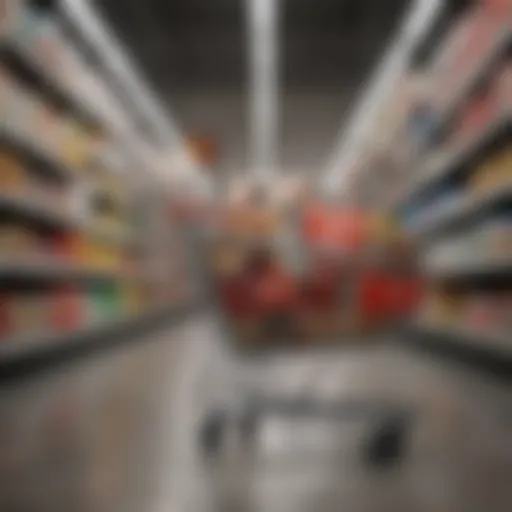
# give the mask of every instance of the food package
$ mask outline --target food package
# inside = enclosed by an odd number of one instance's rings
[[[474,293],[467,298],[466,305],[464,309],[464,313],[459,320],[460,325],[465,326],[469,326],[483,332],[492,332],[497,329],[497,322],[499,319],[499,300],[493,294],[483,293]]]
[[[18,334],[27,335],[31,335],[40,334],[46,331],[48,314],[48,298],[39,293],[20,293],[10,297],[9,304],[9,314],[13,326],[13,330]]]
[[[83,298],[79,291],[73,287],[69,286],[60,288],[54,291],[51,296],[51,304],[48,317],[51,329],[55,331],[62,331],[66,332],[75,330],[84,323],[85,309]]]
[[[503,187],[507,187],[512,185],[512,148],[506,148],[484,161],[472,174],[469,180],[470,191],[478,195],[493,190],[497,190]]]
[[[472,97],[471,101],[466,107],[463,114],[453,135],[453,144],[457,144],[460,140],[467,141],[471,141],[472,137],[480,133],[489,125],[492,120],[496,110],[496,96],[491,88],[484,92]]]
[[[53,257],[63,261],[70,262],[76,261],[75,245],[76,235],[73,235],[65,233],[61,233],[55,234],[48,238],[48,252]]]
[[[33,136],[38,138],[39,143],[50,155],[54,155],[59,159],[59,145],[62,138],[62,125],[60,116],[57,115],[56,112],[47,105],[40,103],[36,108],[36,113],[33,124],[31,126],[34,131]]]
[[[20,257],[29,258],[40,252],[42,246],[40,237],[22,226],[15,224],[4,224],[0,226],[0,259],[14,260],[13,259],[19,260]]]
[[[457,95],[461,87],[485,56],[494,40],[497,25],[495,19],[485,15],[482,9],[476,6],[460,17],[451,30],[448,40],[443,43],[441,52],[434,67],[434,72],[436,79],[435,93],[432,99],[437,102],[441,109]]]
[[[512,15],[512,2],[509,0],[480,0],[480,2],[487,13],[499,22],[504,24],[509,20]]]
[[[495,258],[499,260],[509,259],[512,255],[512,219],[507,215],[492,219],[483,225],[478,231],[481,235],[481,246],[483,251],[485,251],[485,255],[491,259]]]
[[[142,308],[142,297],[138,286],[132,283],[121,286],[120,293],[120,303],[121,305],[120,310],[121,314],[131,315],[135,315],[141,312]]]
[[[232,245],[223,245],[213,249],[212,260],[214,271],[221,276],[229,276],[238,274],[243,269],[244,255],[243,248]]]
[[[24,166],[15,154],[5,149],[0,149],[0,191],[12,193],[15,192],[17,193],[27,189],[29,187],[30,181]]]
[[[14,327],[10,313],[10,305],[9,296],[6,293],[0,294],[0,343],[12,334],[14,330]]]
[[[439,326],[448,325],[452,325],[460,319],[461,310],[463,303],[463,298],[457,294],[433,289],[427,296],[424,302],[421,314],[422,320],[431,325]]]

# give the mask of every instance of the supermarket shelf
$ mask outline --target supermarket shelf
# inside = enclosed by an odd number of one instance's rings
[[[111,347],[116,344],[139,340],[146,334],[154,330],[186,319],[189,314],[195,312],[196,308],[191,305],[171,305],[164,307],[160,307],[150,312],[131,317],[126,317],[106,323],[81,328],[73,332],[61,333],[46,333],[41,335],[21,336],[0,340],[0,381],[23,376],[60,361],[66,360],[72,357],[82,356],[91,351]]]
[[[502,134],[512,126],[512,114],[508,109],[498,115],[488,126],[469,140],[465,140],[457,144],[452,148],[447,150],[434,159],[429,159],[423,168],[417,174],[418,178],[413,181],[400,196],[400,199],[395,203],[395,208],[400,208],[406,204],[420,193],[433,186],[443,179],[448,177],[463,165],[477,155]]]
[[[136,249],[141,243],[133,237],[116,233],[112,233],[89,226],[72,215],[63,211],[52,209],[50,205],[45,204],[35,198],[27,197],[19,197],[0,193],[0,212],[12,212],[37,224],[59,229],[70,230],[86,235],[110,245],[114,245],[122,249]]]
[[[411,231],[414,236],[422,238],[428,238],[439,233],[445,232],[451,228],[465,222],[471,221],[483,213],[488,212],[497,206],[507,203],[512,202],[512,181],[508,186],[495,190],[480,197],[471,197],[454,202],[450,204],[445,208],[436,209],[433,215],[430,215],[423,220],[420,220]]]
[[[22,261],[0,260],[0,280],[6,280],[55,281],[67,280],[84,281],[112,281],[128,279],[131,277],[128,274],[111,270],[104,270],[77,266],[63,262],[47,260],[41,258],[37,260],[28,261]]]
[[[98,240],[110,245],[114,245],[121,248],[129,249],[133,249],[139,247],[141,242],[135,236],[131,235],[113,232],[103,229],[99,229],[92,227],[91,228],[85,227],[84,231],[92,237]]]
[[[69,229],[75,228],[79,225],[78,220],[73,219],[73,216],[69,213],[52,208],[51,205],[47,205],[35,198],[31,198],[29,194],[23,197],[14,196],[0,193],[0,211],[11,211],[36,222],[54,227]]]
[[[433,54],[439,50],[439,42],[445,41],[445,36],[448,30],[465,9],[468,6],[463,2],[451,0],[443,0],[436,11],[434,16],[422,36],[413,46],[413,50],[411,54],[411,63],[414,68],[423,68],[431,61]]]
[[[416,322],[406,330],[410,332],[406,339],[408,343],[421,345],[426,348],[444,352],[460,360],[474,364],[505,376],[509,379],[512,375],[510,371],[512,363],[512,337],[506,333],[496,333],[453,326],[439,326],[429,325],[424,322]]]
[[[439,121],[439,125],[441,129],[447,126],[457,115],[468,99],[475,90],[489,74],[497,62],[506,55],[506,51],[512,42],[512,29],[507,26],[496,34],[495,38],[481,61],[465,80],[461,87],[454,91],[453,97],[449,102]]]
[[[464,262],[465,253],[457,260],[440,264],[427,264],[427,274],[431,277],[437,279],[458,281],[461,280],[466,280],[490,278],[508,278],[512,277],[512,258],[504,258],[506,257],[491,259],[471,259]]]
[[[0,130],[0,143],[4,144],[11,147],[17,151],[26,155],[32,160],[38,164],[35,167],[43,166],[47,171],[61,179],[68,181],[78,179],[78,174],[71,167],[63,163],[37,140],[28,134],[7,125],[3,124]]]
[[[53,103],[56,103],[61,106],[77,115],[89,124],[95,127],[103,126],[98,112],[93,110],[92,105],[79,95],[72,91],[70,87],[62,83],[62,80],[55,76],[42,61],[38,61],[21,45],[15,39],[7,37],[1,40],[0,49],[0,53],[1,59],[14,69],[16,75],[21,75]]]

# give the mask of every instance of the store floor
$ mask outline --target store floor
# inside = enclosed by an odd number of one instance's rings
[[[214,512],[221,510],[284,512],[343,510],[354,512],[365,511],[508,512],[512,503],[512,391],[462,367],[436,361],[385,340],[365,346],[352,345],[336,351],[238,361],[221,342],[216,321],[204,314],[179,327],[60,368],[0,390],[0,511],[61,511]],[[259,426],[253,444],[241,447],[233,437],[219,460],[206,462],[198,451],[196,442],[199,423],[210,407],[237,408],[253,393],[285,401],[301,398],[324,403],[364,401],[394,403],[414,413],[402,460],[385,467],[374,467],[364,462],[364,446],[375,427],[374,418],[349,414],[324,420],[270,412]]]

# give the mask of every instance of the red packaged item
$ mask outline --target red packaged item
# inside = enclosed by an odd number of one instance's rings
[[[306,277],[302,283],[300,291],[300,299],[301,307],[308,311],[321,312],[331,311],[336,308],[339,288],[341,286],[339,277],[335,272],[329,271],[332,269],[320,269],[310,276]]]
[[[437,56],[433,69],[435,86],[434,87],[436,93],[432,99],[438,107],[444,108],[446,102],[451,100],[454,96],[455,90],[460,84],[460,78],[464,70],[463,65],[461,67],[460,56],[463,50],[468,44],[474,29],[474,14],[473,11],[467,15],[460,18],[455,24],[450,32],[448,37],[441,46],[442,49]]]
[[[73,242],[72,237],[64,233],[65,234],[57,234],[52,236],[50,240],[50,250],[53,257],[68,261],[70,260],[73,253]]]
[[[481,3],[487,13],[491,16],[505,23],[508,21],[510,24],[510,18],[512,15],[512,0],[481,0]],[[507,21],[507,17],[509,18]]]
[[[435,68],[436,84],[435,88],[437,92],[432,99],[440,102],[440,106],[443,107],[457,96],[468,80],[480,67],[482,61],[486,59],[491,47],[495,44],[496,32],[501,26],[494,17],[489,16],[484,9],[477,6],[463,16],[451,31],[449,38],[445,43]]]
[[[357,299],[357,305],[360,311],[360,316],[365,322],[378,323],[391,317],[396,309],[393,299],[393,281],[386,274],[377,270],[364,272],[359,281]]]
[[[255,317],[258,314],[256,301],[249,284],[249,281],[240,277],[223,279],[219,286],[221,305],[227,314],[239,319],[247,319]]]
[[[484,129],[491,121],[495,112],[495,104],[496,98],[491,89],[473,98],[471,102],[467,107],[463,115],[460,120],[458,128],[455,133],[454,138],[457,140],[467,140]]]
[[[82,302],[79,292],[75,289],[71,287],[63,287],[52,293],[52,304],[50,310],[50,327],[57,331],[70,331],[75,329],[82,325],[84,320],[85,308]]]
[[[260,276],[255,285],[254,290],[258,307],[265,313],[271,314],[281,312],[291,311],[296,302],[297,296],[296,285],[293,279],[278,269],[271,269]]]
[[[496,33],[500,26],[493,17],[486,15],[485,11],[481,9],[476,9],[473,16],[471,30],[467,42],[462,47],[456,64],[459,68],[462,77],[466,77],[474,73],[475,70],[480,67],[480,63],[485,59],[495,41]],[[453,71],[457,72],[457,68]]]
[[[392,312],[393,318],[403,318],[412,315],[418,307],[420,303],[422,292],[422,287],[420,281],[415,277],[398,276],[391,279],[393,305],[392,308]]]
[[[341,253],[354,251],[362,246],[367,237],[367,226],[365,214],[357,210],[342,208],[323,208],[315,207],[306,212],[303,219],[303,232],[307,240],[311,243],[317,245],[336,249]]]

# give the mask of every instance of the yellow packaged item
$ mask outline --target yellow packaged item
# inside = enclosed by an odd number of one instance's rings
[[[28,188],[29,184],[29,178],[25,168],[19,159],[14,154],[7,150],[0,150],[0,191],[9,191],[9,192],[22,190]]]

